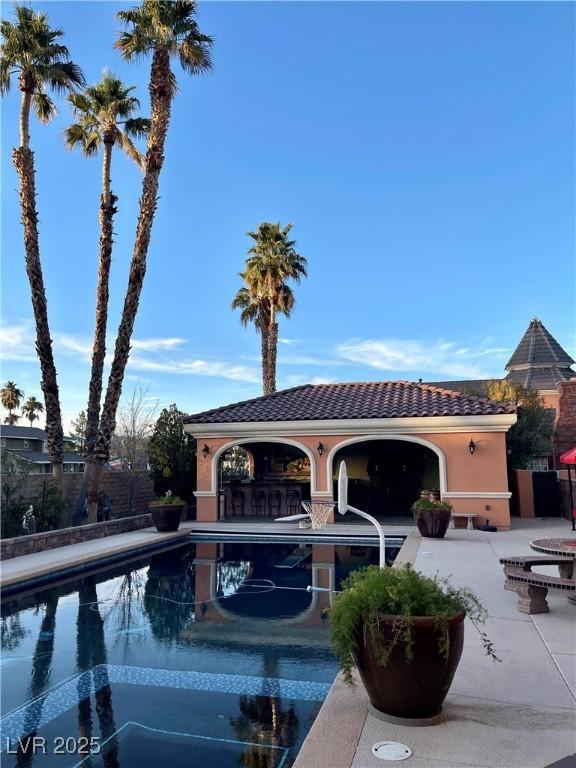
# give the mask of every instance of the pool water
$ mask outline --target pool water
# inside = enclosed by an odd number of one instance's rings
[[[285,542],[270,543],[195,541],[46,588],[8,598],[2,606],[2,692],[1,745],[3,766],[82,766],[88,768],[141,768],[169,762],[169,768],[228,768],[289,768],[324,701],[337,670],[330,646],[327,614],[333,591],[307,592],[308,585],[336,591],[350,570],[378,561],[378,547]],[[398,546],[387,549],[387,559],[394,559]]]

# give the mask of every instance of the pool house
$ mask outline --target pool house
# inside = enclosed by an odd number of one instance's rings
[[[476,523],[487,522],[505,531],[510,525],[505,433],[516,421],[515,406],[421,383],[401,381],[305,385],[185,417],[185,430],[197,439],[197,520],[203,522],[240,518],[269,519],[299,512],[301,499],[333,501],[339,463],[344,458],[349,472],[349,502],[388,523],[409,516],[411,504],[424,492],[435,491],[452,505],[455,513],[476,515]]]

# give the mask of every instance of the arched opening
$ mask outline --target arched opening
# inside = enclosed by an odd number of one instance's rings
[[[238,518],[271,519],[301,512],[301,499],[310,499],[311,487],[311,458],[297,446],[282,442],[263,441],[265,442],[245,441],[225,447],[218,459],[219,518],[231,519]]]
[[[389,521],[393,518],[407,519],[411,517],[410,507],[424,490],[437,490],[441,489],[439,457],[433,450],[424,445],[411,441],[382,439],[380,440],[367,440],[346,445],[337,451],[333,459],[334,498],[337,498],[337,475],[341,460],[345,460],[349,479],[348,492],[349,504],[374,516],[378,519]],[[339,520],[346,520],[353,515],[347,515],[343,518],[339,516]]]

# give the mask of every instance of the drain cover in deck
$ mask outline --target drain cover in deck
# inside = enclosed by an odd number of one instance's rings
[[[371,750],[374,756],[380,759],[388,761],[401,761],[409,758],[412,754],[412,750],[406,745],[399,742],[391,741],[384,741],[374,744]]]

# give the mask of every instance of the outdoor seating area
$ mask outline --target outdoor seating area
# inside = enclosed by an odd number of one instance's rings
[[[576,540],[572,538],[555,538],[551,539],[537,539],[529,543],[534,552],[544,553],[540,556],[513,556],[500,558],[500,562],[504,567],[505,581],[504,588],[518,593],[518,610],[524,613],[532,614],[550,612],[546,597],[549,589],[561,590],[569,594],[569,601],[576,588],[576,579],[574,579],[574,565],[576,557]],[[532,568],[540,566],[558,566],[559,576],[532,572]]]

